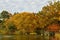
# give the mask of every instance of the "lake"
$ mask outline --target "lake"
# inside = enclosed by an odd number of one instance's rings
[[[0,35],[0,40],[45,40],[44,37],[37,35]],[[48,39],[49,38],[45,39],[48,40]]]

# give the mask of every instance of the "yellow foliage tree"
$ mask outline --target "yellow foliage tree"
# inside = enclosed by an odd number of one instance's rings
[[[11,24],[10,23],[15,25],[15,28],[16,26],[18,30],[23,31],[29,32],[33,32],[36,27],[40,27],[40,19],[39,21],[40,17],[33,13],[25,12],[21,13],[19,13],[13,16],[5,22],[7,23],[5,24],[7,29],[9,28],[7,27]]]

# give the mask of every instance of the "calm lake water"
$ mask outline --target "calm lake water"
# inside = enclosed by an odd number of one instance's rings
[[[44,38],[38,35],[0,35],[0,40],[46,40]],[[46,39],[47,40],[47,39]]]

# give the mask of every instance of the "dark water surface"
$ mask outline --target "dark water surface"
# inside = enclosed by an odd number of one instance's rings
[[[42,37],[38,35],[0,35],[0,40],[48,40],[46,39],[45,39]]]

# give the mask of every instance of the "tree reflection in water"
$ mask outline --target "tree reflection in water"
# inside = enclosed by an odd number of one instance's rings
[[[44,40],[43,36],[37,35],[11,35],[5,36],[7,35],[2,35],[1,37],[0,35],[0,40]],[[46,40],[47,40],[47,39],[46,38]]]
[[[3,36],[0,36],[0,40],[41,40],[40,36],[36,35],[7,35],[9,36],[5,35],[1,35]]]

